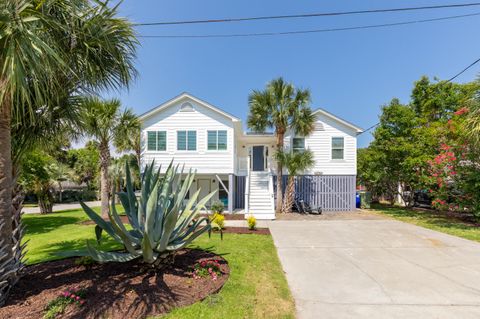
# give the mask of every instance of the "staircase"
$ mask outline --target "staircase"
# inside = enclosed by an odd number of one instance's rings
[[[273,189],[271,184],[271,177],[268,172],[251,171],[249,178],[249,194],[248,215],[252,215],[258,219],[275,219],[274,205],[273,198]]]

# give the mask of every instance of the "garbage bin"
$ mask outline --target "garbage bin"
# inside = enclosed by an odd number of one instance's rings
[[[368,209],[370,208],[371,200],[371,193],[367,191],[361,191],[360,193],[359,191],[360,199],[360,207],[363,209]]]
[[[360,208],[361,206],[361,200],[360,195],[357,191],[356,194],[356,208]]]

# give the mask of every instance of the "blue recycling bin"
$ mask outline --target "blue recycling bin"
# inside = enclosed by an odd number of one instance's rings
[[[356,208],[360,208],[361,206],[361,198],[359,193],[357,191],[356,194]]]

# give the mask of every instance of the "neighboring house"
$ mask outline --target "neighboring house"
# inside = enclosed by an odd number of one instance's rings
[[[274,197],[275,165],[272,157],[275,151],[275,138],[273,133],[259,133],[244,132],[241,120],[220,109],[187,93],[184,93],[139,116],[142,122],[142,167],[153,161],[164,172],[171,160],[177,163],[185,165],[185,170],[194,169],[197,174],[188,196],[192,195],[197,189],[201,189],[200,196],[204,196],[212,191],[218,190],[212,201],[221,200],[231,213],[234,209],[244,209],[246,214],[252,214],[259,219],[274,219]],[[307,148],[313,151],[315,160],[315,167],[297,179],[297,193],[314,206],[321,206],[324,211],[338,211],[353,210],[355,206],[356,150],[356,137],[362,129],[319,108],[315,113],[317,117],[315,131],[309,136],[297,136],[292,132],[287,132],[285,139],[286,148],[296,152]]]

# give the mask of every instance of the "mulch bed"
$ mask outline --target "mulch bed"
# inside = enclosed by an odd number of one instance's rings
[[[45,306],[67,289],[87,289],[86,301],[83,306],[69,305],[61,318],[143,318],[166,313],[177,307],[187,306],[203,299],[209,295],[218,292],[229,277],[229,268],[227,262],[222,258],[212,253],[200,250],[190,249],[183,249],[175,258],[174,264],[159,271],[145,270],[145,266],[138,262],[94,264],[91,269],[75,265],[74,259],[68,259],[29,266],[24,277],[17,284],[12,291],[6,305],[0,309],[0,318],[43,318]],[[197,262],[214,259],[220,260],[222,275],[215,281],[210,277],[193,279],[191,269]]]

